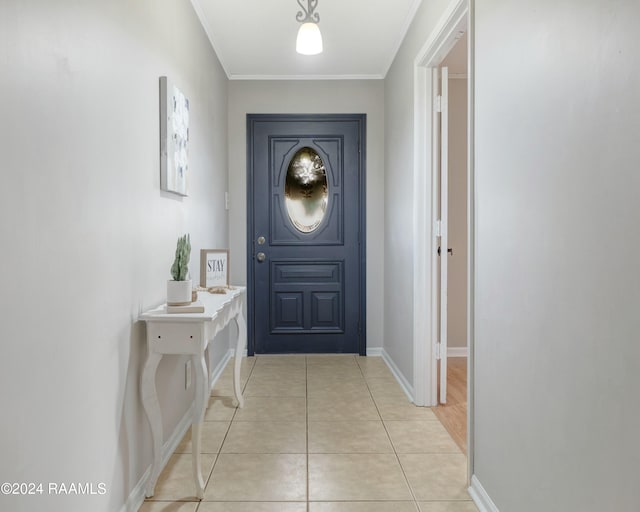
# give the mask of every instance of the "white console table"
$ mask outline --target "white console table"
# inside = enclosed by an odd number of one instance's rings
[[[146,497],[153,496],[156,484],[162,468],[162,450],[163,438],[161,414],[155,382],[156,371],[163,354],[191,355],[195,378],[195,395],[192,420],[192,463],[197,497],[202,499],[204,495],[204,482],[201,471],[200,454],[201,428],[209,398],[211,385],[205,358],[205,350],[216,335],[227,326],[232,319],[236,322],[238,329],[234,366],[234,392],[240,408],[244,405],[240,384],[240,370],[243,351],[246,346],[247,332],[243,309],[245,298],[245,287],[237,287],[224,294],[211,294],[207,292],[199,292],[198,300],[205,305],[205,313],[167,314],[165,305],[146,312],[139,317],[147,323],[147,338],[148,356],[143,370],[141,384],[142,402],[151,427],[153,446],[153,463],[146,489]]]

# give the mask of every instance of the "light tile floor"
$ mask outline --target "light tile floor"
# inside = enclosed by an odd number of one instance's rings
[[[177,448],[160,477],[154,497],[142,504],[141,512],[477,512],[466,490],[466,459],[431,410],[412,406],[381,358],[344,355],[245,357],[242,366],[242,383],[246,403],[242,410],[233,406],[232,364],[228,365],[213,389],[202,432],[203,473],[207,479],[204,501],[195,499],[192,476],[189,433]]]

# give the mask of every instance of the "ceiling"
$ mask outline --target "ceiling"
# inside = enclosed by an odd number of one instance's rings
[[[319,25],[323,38],[324,52],[315,56],[305,56],[295,53],[295,42],[299,25],[295,16],[301,10],[297,0],[191,0],[193,5],[229,79],[377,79],[384,78],[422,0],[375,0],[367,2],[360,0],[318,0],[316,11],[320,17]],[[306,6],[306,0],[299,0]]]

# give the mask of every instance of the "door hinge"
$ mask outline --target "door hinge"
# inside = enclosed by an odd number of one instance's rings
[[[436,360],[441,360],[441,343],[437,343],[435,346],[435,352]]]
[[[435,234],[437,237],[441,237],[442,235],[442,222],[441,220],[437,220],[435,223]]]
[[[436,112],[442,113],[442,97],[443,96],[439,95],[437,97],[436,95],[435,108]]]

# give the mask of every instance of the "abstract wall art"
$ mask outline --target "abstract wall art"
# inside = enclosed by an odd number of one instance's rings
[[[160,79],[160,161],[161,189],[182,196],[188,196],[188,176],[189,172],[188,159],[189,125],[189,101],[181,91],[163,75]]]

